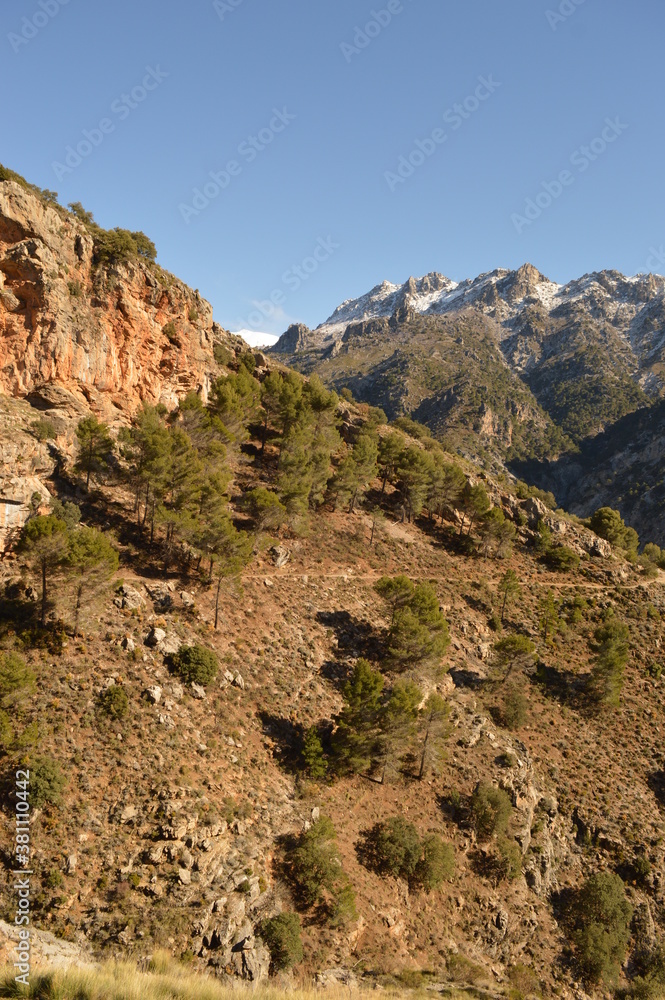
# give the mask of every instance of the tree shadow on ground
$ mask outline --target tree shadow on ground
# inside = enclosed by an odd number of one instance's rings
[[[264,710],[259,710],[257,714],[262,726],[263,733],[274,741],[276,755],[279,765],[290,773],[301,772],[303,768],[301,754],[305,730],[303,724],[293,719],[285,718]]]
[[[383,634],[379,633],[369,622],[354,618],[348,611],[343,610],[329,612],[320,610],[317,614],[317,621],[325,627],[332,630],[337,640],[337,649],[338,657],[364,657],[371,660],[381,659],[385,652],[385,642]]]

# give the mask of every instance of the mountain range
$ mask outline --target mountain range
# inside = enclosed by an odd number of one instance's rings
[[[271,351],[303,373],[317,372],[330,387],[349,389],[357,399],[382,407],[390,419],[404,415],[426,425],[451,448],[495,471],[503,467],[557,493],[558,501],[578,514],[587,515],[604,501],[618,508],[640,529],[663,540],[660,518],[661,450],[648,433],[649,424],[660,416],[665,380],[665,278],[652,274],[627,277],[613,270],[592,273],[560,286],[526,263],[516,271],[498,269],[459,284],[435,272],[397,285],[385,281],[361,297],[345,301],[314,331],[298,324],[289,328]],[[636,494],[634,480],[647,485]],[[635,441],[627,440],[634,425]]]

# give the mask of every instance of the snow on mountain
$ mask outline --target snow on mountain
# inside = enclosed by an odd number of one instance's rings
[[[626,277],[615,271],[594,272],[564,285],[551,281],[531,265],[525,264],[515,272],[500,268],[457,283],[435,272],[420,278],[409,278],[402,286],[384,281],[359,298],[346,300],[312,334],[313,342],[323,345],[341,338],[348,325],[376,319],[389,319],[398,308],[405,307],[413,313],[423,315],[442,315],[472,306],[493,317],[505,326],[510,326],[526,306],[540,305],[548,315],[563,307],[573,307],[577,303],[585,308],[602,310],[607,315],[629,324],[646,303],[665,294],[665,279],[655,275],[641,275]]]

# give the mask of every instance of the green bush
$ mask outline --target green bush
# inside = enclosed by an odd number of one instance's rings
[[[213,347],[213,356],[216,363],[222,366],[228,366],[235,360],[235,355],[230,350],[220,343],[216,343]]]
[[[124,688],[120,685],[113,684],[104,690],[99,696],[98,702],[100,713],[110,719],[116,721],[122,719],[127,713],[129,706],[129,702],[127,694]]]
[[[53,440],[56,436],[56,430],[52,422],[45,418],[39,418],[31,423],[30,430],[37,440],[42,441]]]
[[[329,921],[332,927],[342,927],[357,919],[356,899],[353,887],[349,881],[341,883],[334,894],[329,910]]]
[[[418,882],[427,892],[439,887],[443,882],[452,878],[455,871],[455,856],[453,846],[436,835],[431,835],[424,839],[422,845],[422,856],[416,868],[415,876]]]
[[[0,707],[4,709],[15,708],[19,701],[34,690],[35,684],[35,676],[33,671],[18,654],[11,652],[0,653]]]
[[[301,835],[297,844],[287,857],[286,862],[289,875],[297,893],[305,905],[311,906],[335,895],[342,881],[345,885],[347,880],[343,873],[338,850],[335,843],[336,834],[332,822],[328,817],[323,816]]]
[[[519,728],[525,724],[527,716],[528,701],[522,692],[515,689],[506,692],[501,702],[493,711],[498,722],[507,729],[514,730]]]
[[[422,852],[421,840],[415,827],[401,816],[395,816],[375,825],[366,835],[363,851],[369,867],[383,874],[388,874],[408,880],[413,877],[420,861]]]
[[[301,938],[301,927],[300,920],[297,914],[284,912],[265,921],[261,929],[261,936],[270,952],[273,968],[279,971],[290,968],[303,960],[303,950]]]
[[[576,956],[581,970],[586,979],[595,983],[602,981],[609,984],[616,981],[621,965],[624,960],[630,938],[630,927],[632,916],[632,908],[626,897],[622,880],[618,875],[608,872],[604,872],[589,877],[577,893],[573,905],[573,918],[572,939],[576,948]]]
[[[492,785],[480,782],[474,791],[471,802],[471,817],[473,825],[479,838],[483,840],[489,840],[493,835],[504,834],[512,813],[512,803],[510,797],[504,790]]]
[[[580,562],[580,557],[571,549],[563,545],[548,549],[544,556],[545,563],[552,569],[562,572],[571,572],[578,569]]]
[[[512,838],[504,836],[500,836],[497,841],[497,849],[500,861],[500,873],[505,879],[513,880],[520,876],[522,871],[522,852],[517,842]]]
[[[171,656],[170,663],[173,670],[187,683],[196,683],[203,686],[210,684],[217,674],[218,668],[218,658],[213,651],[199,645],[181,647],[179,651]]]
[[[141,232],[133,232],[117,227],[112,230],[105,230],[101,228],[93,221],[86,222],[93,233],[93,260],[96,265],[115,265],[124,263],[134,258],[141,258],[152,260],[156,258],[157,253],[154,243]],[[86,213],[91,221],[93,215]]]
[[[174,321],[171,320],[166,323],[162,329],[162,331],[171,344],[179,344],[178,332]]]
[[[304,736],[301,754],[304,767],[309,777],[315,780],[324,778],[328,770],[328,765],[323,750],[323,748],[315,726],[308,728]]]
[[[58,763],[52,757],[39,756],[30,759],[28,764],[30,775],[29,783],[30,803],[32,808],[40,808],[47,804],[57,805],[61,802],[62,794],[66,784],[66,780]]]

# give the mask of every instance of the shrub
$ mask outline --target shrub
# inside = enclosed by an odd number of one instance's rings
[[[45,418],[39,418],[31,423],[30,427],[31,431],[37,440],[42,441],[53,440],[56,436],[56,430],[52,422]]]
[[[179,651],[171,656],[170,661],[172,669],[186,682],[206,686],[212,682],[218,672],[218,658],[213,651],[198,645],[181,647]]]
[[[326,896],[334,896],[341,879],[346,883],[335,841],[336,835],[332,822],[328,817],[323,816],[302,834],[296,846],[286,859],[291,879],[304,904],[310,906],[325,900]]]
[[[29,782],[30,802],[32,808],[39,808],[47,804],[56,805],[60,803],[66,782],[59,765],[52,757],[40,757],[30,758],[29,764],[30,778]]]
[[[515,1000],[531,995],[540,994],[540,988],[538,979],[534,971],[528,966],[521,963],[517,963],[508,970],[508,978],[512,988],[511,993],[511,997],[515,994]]]
[[[394,816],[374,826],[365,836],[364,852],[368,866],[383,874],[388,874],[408,880],[414,876],[421,858],[422,846],[416,828],[401,816]]]
[[[416,868],[416,878],[419,883],[427,892],[439,887],[443,882],[452,878],[455,870],[455,856],[453,846],[436,835],[432,835],[425,838],[422,844],[422,856]]]
[[[78,298],[82,296],[83,292],[83,287],[79,279],[75,279],[68,282],[68,288],[70,296]]]
[[[113,684],[104,690],[100,695],[98,700],[99,708],[101,714],[115,721],[122,719],[127,713],[129,706],[129,701],[125,690],[121,685]]]
[[[35,676],[32,670],[19,655],[13,652],[0,653],[0,707],[7,709],[15,707],[22,697],[35,689]]]
[[[486,783],[479,783],[474,791],[471,802],[471,813],[472,823],[480,839],[489,840],[493,835],[505,833],[512,811],[512,804],[509,796],[504,790]]]
[[[498,707],[494,709],[493,713],[500,724],[506,728],[513,730],[518,729],[526,723],[527,715],[528,701],[522,692],[516,689],[507,691]]]
[[[199,316],[198,310],[194,307],[190,307],[188,311],[188,319],[190,323],[194,323],[198,320]]]
[[[273,966],[275,970],[282,970],[290,968],[303,960],[303,950],[301,938],[301,927],[300,920],[297,914],[284,912],[264,922],[261,929],[261,935],[270,952]]]
[[[234,360],[235,356],[228,348],[221,344],[218,343],[213,346],[213,356],[215,361],[222,366],[227,366]]]
[[[549,549],[544,556],[544,560],[549,567],[557,571],[564,572],[571,572],[578,569],[580,562],[580,557],[571,549],[565,546],[558,546]]]
[[[357,919],[356,899],[355,892],[351,883],[347,881],[338,888],[334,895],[329,911],[329,921],[332,927],[342,927]]]
[[[166,323],[162,329],[162,331],[169,341],[170,343],[178,345],[179,341],[177,329],[175,323],[171,320]]]
[[[578,963],[585,977],[592,982],[604,981],[609,984],[616,980],[621,965],[625,957],[630,937],[630,925],[632,917],[632,908],[625,896],[624,885],[619,875],[607,872],[590,876],[577,892],[573,907],[574,924],[572,932]]]
[[[324,778],[327,774],[328,766],[324,754],[322,745],[315,726],[310,728],[305,733],[301,754],[305,770],[310,777],[315,780]]]
[[[512,880],[520,876],[522,871],[522,853],[518,844],[514,839],[504,836],[500,836],[497,841],[497,849],[500,861],[499,865],[501,877]]]
[[[281,502],[276,493],[264,487],[258,487],[248,492],[243,499],[244,505],[260,530],[276,530],[287,520],[287,509]]]

